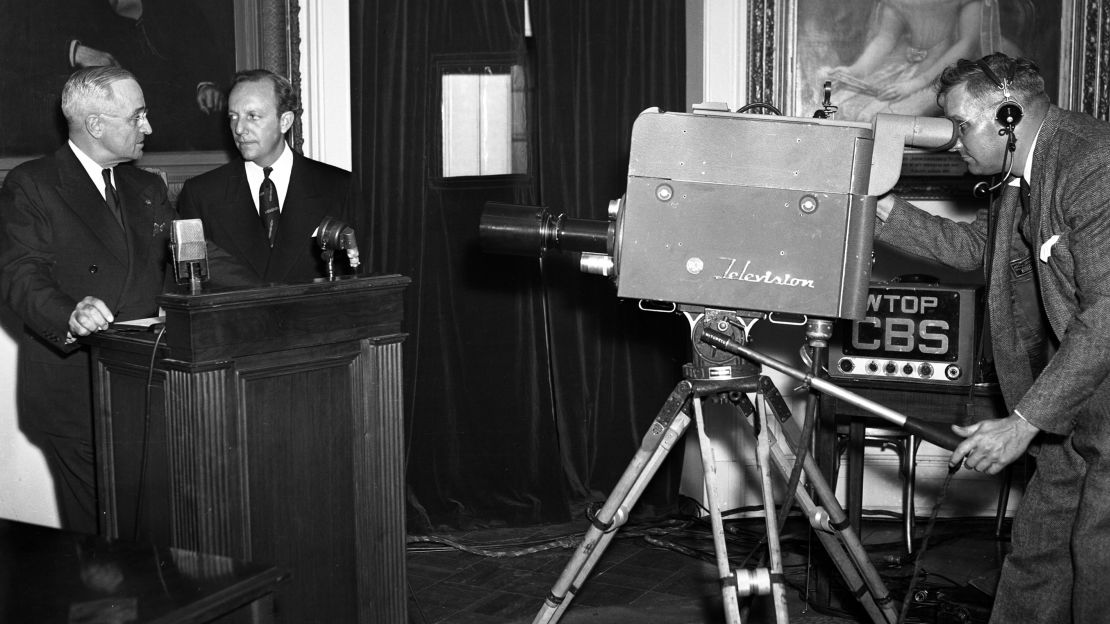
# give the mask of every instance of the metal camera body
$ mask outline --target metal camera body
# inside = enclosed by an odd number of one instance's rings
[[[620,297],[826,317],[859,317],[864,311],[870,274],[876,198],[867,195],[874,145],[870,126],[806,119],[709,111],[692,114],[644,112],[633,126],[627,187],[617,219],[615,255],[617,293]]]
[[[952,144],[955,129],[948,119],[879,114],[873,124],[822,119],[731,113],[722,105],[702,104],[689,114],[648,109],[638,116],[632,129],[626,193],[610,204],[608,224],[550,215],[543,208],[488,204],[481,227],[485,250],[501,253],[543,253],[552,247],[582,251],[582,271],[612,276],[619,297],[725,309],[787,313],[814,317],[859,319],[865,314],[870,279],[876,198],[891,189],[899,177],[904,146],[943,148]]]

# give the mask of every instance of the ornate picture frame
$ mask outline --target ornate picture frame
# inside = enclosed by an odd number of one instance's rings
[[[265,68],[290,77],[297,89],[300,85],[299,67],[299,34],[297,17],[299,10],[299,0],[233,0],[235,69]],[[173,197],[184,180],[227,162],[230,156],[226,150],[191,150],[187,151],[149,151],[137,162],[139,166],[156,169],[164,173]],[[15,166],[40,154],[6,155],[0,158],[0,181]],[[300,142],[300,131],[298,125],[294,130],[294,146]]]
[[[814,64],[847,65],[866,43],[869,24],[856,24],[854,32],[821,38],[823,32],[837,30],[837,23],[852,23],[853,16],[869,15],[876,0],[853,0],[832,4],[818,0],[748,0],[748,62],[747,87],[750,101],[775,102],[785,115],[809,117],[820,102],[821,85],[810,84],[820,73]],[[1107,118],[1107,80],[1110,20],[1100,0],[981,0],[964,4],[992,5],[996,12],[996,34],[1017,46],[1010,47],[1037,60],[1049,82],[1049,96],[1061,107],[1084,111],[1101,118]],[[967,195],[974,181],[959,158],[947,153],[925,153],[906,150],[903,175],[895,191],[910,199],[952,199]],[[1024,31],[1015,11],[1007,11],[997,18],[999,3],[1019,3],[1035,17],[1024,14]],[[1034,33],[1033,25],[1042,24],[1046,18],[1059,23],[1058,33],[1046,37],[1043,27]],[[841,45],[848,38],[856,48]],[[825,15],[820,12],[836,11],[837,15]],[[814,46],[826,46],[815,54]]]

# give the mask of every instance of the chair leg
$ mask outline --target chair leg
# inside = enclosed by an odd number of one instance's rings
[[[904,465],[903,476],[903,524],[905,545],[907,554],[912,554],[914,548],[913,543],[916,517],[915,502],[915,491],[916,461],[918,442],[917,436],[909,435],[904,440],[905,448],[903,456]]]

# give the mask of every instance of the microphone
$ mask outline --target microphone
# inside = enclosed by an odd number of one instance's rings
[[[1008,134],[1006,149],[1003,162],[1010,161],[1006,171],[995,184],[991,185],[986,181],[982,181],[975,184],[972,189],[972,194],[974,198],[983,198],[1004,184],[1010,177],[1014,164],[1014,158],[1013,154],[1016,148],[1016,137],[1013,132],[1012,124],[1008,129],[999,130],[999,134],[1004,135]]]
[[[322,251],[322,255],[327,267],[328,279],[334,279],[333,266],[332,262],[335,249],[347,250],[349,263],[352,268],[357,268],[359,264],[359,251],[357,245],[355,233],[352,227],[340,220],[330,216],[325,216],[318,226],[316,232],[317,241]]]
[[[203,229],[203,223],[201,219],[182,219],[172,221],[170,248],[173,256],[176,284],[191,284],[193,293],[200,291],[200,283],[209,279],[207,252]]]
[[[975,198],[980,199],[988,196],[993,191],[1001,186],[1005,180],[1004,176],[999,182],[993,185],[986,181],[981,181],[975,184],[972,189],[972,196]]]

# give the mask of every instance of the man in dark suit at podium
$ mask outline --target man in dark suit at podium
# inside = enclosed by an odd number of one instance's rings
[[[148,317],[157,314],[156,296],[162,293],[168,261],[169,224],[175,217],[161,177],[124,164],[141,156],[145,137],[152,133],[143,93],[132,74],[117,67],[98,67],[75,71],[63,87],[61,105],[68,127],[69,142],[51,155],[19,165],[9,173],[0,192],[0,295],[25,324],[18,355],[18,407],[21,429],[43,452],[52,474],[63,528],[86,533],[98,532],[89,352],[76,339],[105,329],[114,321]]]
[[[305,282],[328,275],[314,236],[323,219],[330,216],[357,228],[351,194],[351,175],[346,171],[305,157],[295,152],[286,144],[285,136],[292,126],[298,109],[296,94],[287,79],[265,70],[247,70],[236,74],[228,100],[229,125],[236,145],[242,157],[216,169],[186,181],[178,198],[178,207],[183,219],[198,218],[203,220],[206,238],[252,268],[260,281],[271,283]],[[357,267],[358,250],[348,250],[350,265]]]

